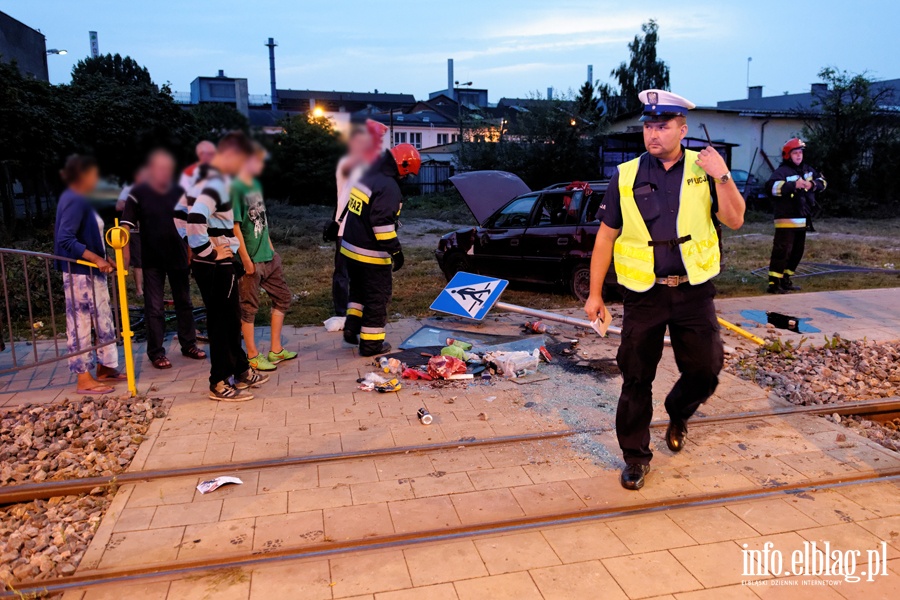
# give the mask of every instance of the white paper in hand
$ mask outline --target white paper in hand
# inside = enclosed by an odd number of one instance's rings
[[[612,322],[612,316],[609,310],[604,309],[604,317],[602,321],[599,318],[591,322],[592,327],[601,337],[605,337],[607,333],[608,329]]]

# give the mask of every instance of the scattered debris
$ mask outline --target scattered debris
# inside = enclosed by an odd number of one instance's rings
[[[451,356],[436,356],[429,359],[427,367],[429,374],[436,379],[449,379],[450,375],[461,374],[466,372],[466,363],[459,359]]]
[[[338,316],[334,316],[324,321],[323,324],[327,332],[335,332],[343,330],[345,323],[346,317]]]
[[[385,393],[396,392],[402,389],[402,385],[398,379],[394,378],[382,383],[375,384],[374,388],[377,392],[381,393]]]
[[[418,409],[417,416],[421,423],[425,425],[430,425],[433,421],[433,417],[426,408],[423,407]]]
[[[206,480],[201,482],[197,485],[197,489],[202,495],[213,491],[226,484],[233,484],[242,485],[243,481],[237,477],[227,476],[221,476],[210,480]]]

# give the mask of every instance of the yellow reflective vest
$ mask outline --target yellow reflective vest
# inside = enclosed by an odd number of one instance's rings
[[[682,258],[690,284],[697,285],[706,282],[720,272],[720,254],[717,234],[711,215],[712,199],[706,174],[696,163],[699,153],[685,149],[684,179],[681,186],[677,219],[677,238],[691,236],[688,240],[679,245]],[[654,270],[654,248],[650,245],[651,237],[635,200],[633,189],[640,161],[639,157],[618,166],[618,186],[623,224],[621,233],[614,245],[614,263],[618,282],[628,289],[638,292],[648,291],[655,283],[656,277]]]

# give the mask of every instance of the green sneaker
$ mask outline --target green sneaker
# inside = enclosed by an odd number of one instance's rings
[[[275,365],[283,361],[290,360],[295,358],[299,355],[295,352],[292,352],[284,348],[278,354],[271,351],[268,354],[268,362],[273,365]]]
[[[261,353],[255,357],[249,358],[249,363],[252,368],[258,371],[272,371],[278,369],[274,363],[274,362],[264,356]],[[272,355],[270,352],[270,358]]]

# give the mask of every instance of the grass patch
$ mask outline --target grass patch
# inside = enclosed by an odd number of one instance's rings
[[[332,208],[321,206],[292,206],[272,201],[268,208],[271,237],[283,260],[286,278],[296,300],[286,318],[287,323],[299,326],[319,324],[333,314],[331,291],[334,245],[322,242],[321,229],[332,216]],[[400,232],[407,264],[394,276],[394,293],[390,311],[391,318],[431,316],[429,307],[446,283],[433,254],[436,237],[452,229],[442,230],[430,223],[424,228],[416,228],[417,220],[430,219],[459,223],[472,223],[472,217],[460,199],[449,193],[444,195],[413,198],[404,203],[403,217],[404,227]],[[900,267],[900,220],[824,219],[815,221],[818,233],[808,236],[804,261],[883,268],[886,263]],[[768,264],[774,230],[770,216],[751,212],[745,225],[738,231],[725,230],[722,272],[715,282],[721,297],[752,296],[764,293],[767,279],[752,275],[751,271]],[[798,279],[805,291],[816,291],[900,287],[900,275],[843,273]],[[502,299],[507,302],[543,309],[577,308],[580,304],[559,286],[512,284]],[[264,296],[257,319],[259,325],[268,325],[270,304]],[[199,294],[195,293],[194,302],[200,303]],[[132,305],[139,302],[130,294]]]

